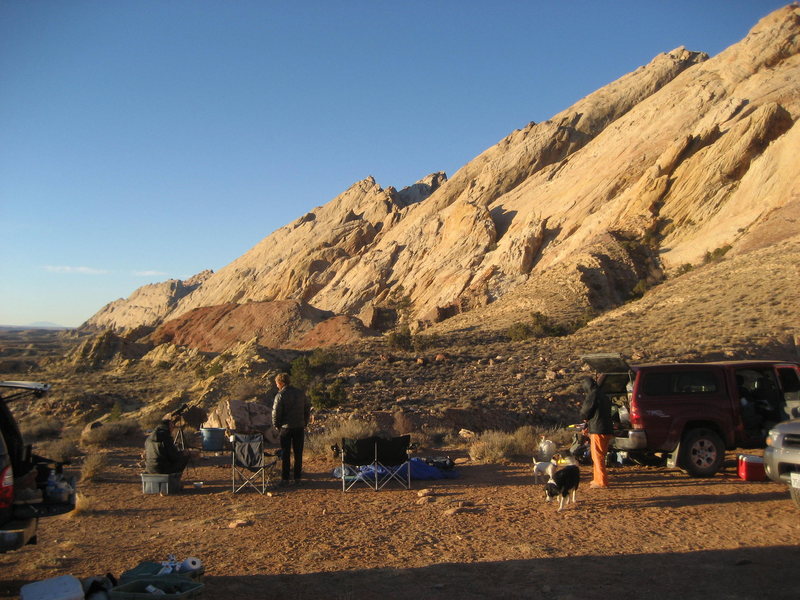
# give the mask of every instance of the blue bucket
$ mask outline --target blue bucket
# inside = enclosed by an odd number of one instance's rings
[[[201,428],[200,430],[202,438],[202,449],[206,451],[222,451],[225,439],[225,428]]]

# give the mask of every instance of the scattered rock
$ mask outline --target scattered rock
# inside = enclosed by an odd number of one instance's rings
[[[252,525],[252,521],[239,519],[241,520],[236,520],[231,522],[228,524],[228,528],[232,528],[230,529],[245,527]]]
[[[424,488],[426,489],[419,490],[416,494],[420,497],[433,496],[434,494],[433,490],[429,488]]]

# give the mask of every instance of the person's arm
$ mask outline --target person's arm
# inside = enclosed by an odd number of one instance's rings
[[[591,390],[587,395],[585,399],[580,412],[580,416],[582,420],[587,421],[592,418],[595,412],[596,408],[596,390]]]
[[[309,425],[311,412],[311,406],[307,396],[304,392],[303,394],[304,410],[304,422],[306,427]]]
[[[279,391],[276,395],[274,401],[272,415],[272,423],[274,427],[279,429],[281,425],[282,411],[282,393]]]

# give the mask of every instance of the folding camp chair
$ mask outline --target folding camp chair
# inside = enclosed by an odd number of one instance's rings
[[[272,476],[278,457],[266,458],[264,451],[263,435],[261,433],[245,434],[234,433],[232,437],[232,492],[237,493],[248,485],[260,493],[264,494]]]
[[[393,480],[405,489],[411,489],[411,468],[409,455],[410,443],[410,434],[386,439],[378,438],[376,442],[376,473],[380,473],[377,489],[381,489]]]
[[[337,449],[341,455],[341,469],[342,489],[344,493],[360,482],[378,491],[378,479],[376,461],[376,437],[371,437],[362,439],[342,438],[341,447]]]

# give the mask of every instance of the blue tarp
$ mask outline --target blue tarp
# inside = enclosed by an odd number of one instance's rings
[[[460,476],[456,470],[444,470],[428,464],[423,459],[417,458],[410,459],[412,480],[432,480],[456,478]],[[374,479],[374,468],[370,465],[367,466],[355,467],[346,466],[346,478],[356,477],[356,472],[365,478]],[[388,474],[388,469],[384,467],[377,467],[378,477],[381,478]],[[342,466],[334,468],[333,475],[336,479],[341,479],[342,473]]]

